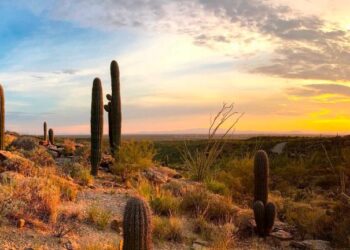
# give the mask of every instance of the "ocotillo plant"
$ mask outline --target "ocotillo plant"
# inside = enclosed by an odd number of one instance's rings
[[[152,250],[152,238],[151,216],[150,209],[147,203],[143,200],[139,198],[134,197],[129,199],[125,208],[123,223],[123,235],[124,239],[123,244],[123,250]]]
[[[259,236],[264,237],[270,234],[273,227],[274,222],[276,215],[276,209],[274,203],[268,203],[268,191],[269,169],[269,160],[267,155],[265,151],[260,150],[255,154],[254,165],[254,202],[253,207],[255,219]]]
[[[93,82],[92,94],[91,109],[91,167],[91,174],[95,176],[98,174],[98,167],[100,163],[101,159],[102,148],[103,126],[103,99],[102,86],[101,82],[99,78],[95,78]]]
[[[4,150],[4,141],[5,123],[5,102],[4,91],[2,85],[0,85],[0,150]]]
[[[46,141],[47,141],[47,124],[45,121],[43,125],[44,135],[43,140]]]
[[[119,148],[121,143],[121,126],[122,116],[121,107],[120,84],[120,74],[119,67],[116,61],[113,60],[111,63],[110,68],[111,79],[112,95],[107,95],[106,97],[111,103],[105,106],[105,110],[109,113],[108,118],[109,116],[109,127],[110,125],[109,133],[111,152],[114,157]]]
[[[55,140],[54,139],[54,132],[52,128],[50,128],[48,133],[49,135],[49,140],[50,144],[54,145]]]

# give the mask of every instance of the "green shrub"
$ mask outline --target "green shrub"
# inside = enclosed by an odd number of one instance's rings
[[[172,194],[168,192],[163,191],[163,192],[150,200],[150,205],[152,209],[156,214],[165,216],[169,216],[177,214],[179,209],[180,203],[180,199],[176,197],[172,196]]]
[[[181,243],[184,239],[184,228],[182,219],[177,217],[169,217],[171,218],[154,216],[153,219],[153,235],[156,240],[165,241],[169,241]]]
[[[103,230],[107,227],[111,218],[111,212],[104,209],[94,204],[88,209],[87,214],[87,221],[95,225],[98,229]]]
[[[112,173],[119,175],[125,180],[129,179],[131,175],[138,172],[143,169],[147,168],[153,165],[153,159],[156,153],[154,148],[153,143],[146,141],[129,141],[123,143],[120,148],[117,154],[115,163],[111,169]]]
[[[216,194],[219,194],[225,196],[229,195],[230,191],[229,190],[224,183],[211,179],[212,180],[207,180],[206,183],[205,183],[208,190]]]
[[[235,210],[231,200],[222,196],[210,193],[203,188],[195,188],[187,191],[182,200],[181,207],[185,212],[195,217],[204,216],[207,220],[219,223],[225,223],[231,220],[234,214]]]

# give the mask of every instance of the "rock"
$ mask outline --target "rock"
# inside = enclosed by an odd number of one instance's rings
[[[111,225],[110,224],[111,229],[117,232],[118,233],[122,232],[121,231],[122,223],[123,222],[117,219],[113,219],[115,220],[112,220]]]
[[[40,140],[39,145],[45,146],[48,146],[49,145],[49,141],[41,141]]]
[[[73,241],[69,239],[65,240],[63,240],[62,243],[63,247],[68,250],[74,250],[79,249],[79,248],[78,244]]]
[[[108,170],[110,170],[110,167],[113,166],[114,162],[114,158],[111,155],[103,154],[101,159],[101,163],[100,164],[101,168]]]
[[[197,243],[193,243],[192,248],[191,246],[191,250],[204,250],[208,249],[208,248]]]
[[[272,232],[270,235],[270,236],[282,241],[286,241],[294,239],[293,238],[292,234],[283,230],[279,230],[275,232]]]
[[[32,171],[34,166],[33,162],[13,153],[12,153],[8,151],[0,151],[0,172],[8,171],[12,171],[20,173],[25,175],[29,175]]]
[[[197,244],[203,246],[209,246],[209,243],[206,241],[200,239],[196,239],[194,242],[194,244]]]
[[[162,173],[158,171],[154,168],[149,168],[144,171],[144,174],[147,179],[155,184],[162,184],[167,183],[168,179],[168,177]]]
[[[25,226],[25,220],[23,219],[19,219],[17,222],[17,228],[21,229],[22,228]]]
[[[304,250],[330,250],[332,249],[330,243],[331,242],[320,240],[305,240],[300,242],[296,241],[291,242],[290,245],[292,247]]]

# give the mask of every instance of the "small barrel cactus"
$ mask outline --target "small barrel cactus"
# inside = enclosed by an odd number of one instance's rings
[[[46,141],[47,141],[47,124],[45,121],[43,125],[44,135],[43,140]]]
[[[54,139],[54,132],[52,128],[50,128],[48,133],[49,135],[49,140],[50,144],[54,145],[55,140]]]
[[[5,102],[4,91],[2,85],[0,85],[0,150],[4,150],[4,141],[5,123]]]
[[[102,149],[103,125],[103,99],[102,86],[101,82],[99,78],[95,78],[93,82],[92,94],[91,111],[91,174],[96,176],[98,172],[98,167],[100,163],[101,159]]]
[[[123,233],[124,237],[123,244],[123,250],[152,250],[152,237],[151,214],[150,209],[147,203],[141,198],[134,197],[129,199],[125,208],[123,224]]]
[[[268,197],[269,165],[269,160],[267,155],[265,151],[260,150],[255,154],[254,165],[254,202],[253,207],[255,220],[257,227],[257,233],[262,237],[269,235],[273,228],[274,222],[276,215],[276,209],[273,203],[268,202]]]

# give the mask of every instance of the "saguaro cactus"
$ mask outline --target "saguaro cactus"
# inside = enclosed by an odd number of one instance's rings
[[[114,156],[120,146],[121,142],[121,126],[122,116],[121,107],[120,84],[120,74],[119,67],[117,62],[113,60],[111,63],[110,68],[111,79],[112,95],[107,94],[107,98],[109,101],[108,105],[105,105],[105,110],[110,114],[108,115],[110,128],[109,131],[109,135],[111,151],[112,155]]]
[[[43,124],[44,136],[43,140],[46,141],[47,141],[47,124],[45,121]]]
[[[54,132],[52,128],[50,128],[48,133],[49,135],[49,140],[50,144],[54,145],[55,140],[54,139]]]
[[[147,203],[143,200],[139,198],[134,197],[134,198],[129,199],[125,208],[123,224],[123,234],[124,238],[123,243],[123,250],[152,250],[152,238],[151,216],[150,209]]]
[[[274,203],[268,203],[268,194],[269,166],[269,162],[268,157],[265,151],[260,150],[255,154],[254,165],[254,202],[253,207],[255,219],[259,236],[264,237],[270,234],[273,227],[276,214],[276,209]]]
[[[96,176],[98,172],[98,167],[100,163],[101,159],[102,148],[103,126],[103,99],[102,86],[101,82],[99,78],[95,78],[93,82],[92,94],[91,111],[91,169],[91,174]]]
[[[266,202],[267,204],[268,194],[268,189],[269,167],[269,162],[268,157],[265,151],[261,150],[260,150],[255,154],[254,163],[254,201],[261,200],[265,206]]]
[[[5,102],[4,91],[2,85],[0,85],[0,150],[4,150],[4,141],[5,123]]]

